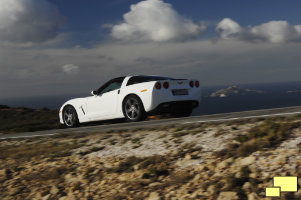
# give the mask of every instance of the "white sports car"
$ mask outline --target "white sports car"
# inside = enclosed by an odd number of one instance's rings
[[[166,77],[154,76],[128,76],[112,79],[106,83],[97,90],[91,92],[92,96],[83,98],[78,98],[67,101],[59,110],[60,123],[64,124],[67,127],[75,127],[81,123],[95,121],[121,118],[125,118],[129,121],[139,121],[144,119],[149,114],[158,114],[169,113],[176,117],[189,116],[194,108],[199,106],[201,95],[199,80],[175,79]]]

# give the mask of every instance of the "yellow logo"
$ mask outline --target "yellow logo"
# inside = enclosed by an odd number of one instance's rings
[[[285,177],[274,177],[273,180],[273,186],[275,187],[267,187],[266,190],[266,196],[269,197],[280,197],[280,192],[297,192],[298,190],[298,177],[296,176],[287,176]]]

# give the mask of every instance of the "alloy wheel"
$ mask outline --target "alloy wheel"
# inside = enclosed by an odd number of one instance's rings
[[[64,112],[64,121],[66,125],[70,127],[74,124],[76,119],[75,116],[76,118],[75,114],[74,109],[73,109],[70,107],[68,107]]]
[[[138,99],[132,98],[130,98],[126,101],[125,106],[125,112],[128,118],[132,120],[134,120],[138,118],[139,116],[139,104],[137,100]]]

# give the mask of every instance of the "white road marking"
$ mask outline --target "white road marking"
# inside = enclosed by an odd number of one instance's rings
[[[301,114],[301,112],[293,112],[289,113],[283,113],[273,114],[261,115],[249,116],[245,117],[229,118],[218,119],[206,120],[190,122],[183,122],[182,124],[199,123],[210,122],[227,121],[241,119],[246,119],[253,118],[264,117],[277,116],[290,115],[297,114]]]

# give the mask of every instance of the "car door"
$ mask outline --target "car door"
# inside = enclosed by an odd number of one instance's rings
[[[119,79],[114,79],[110,81],[103,86],[98,90],[98,95],[97,95],[90,97],[87,103],[87,108],[90,121],[91,120],[96,120],[109,119],[113,117],[116,113],[117,109],[117,102],[118,104],[120,90],[123,79],[121,81],[120,77]]]

